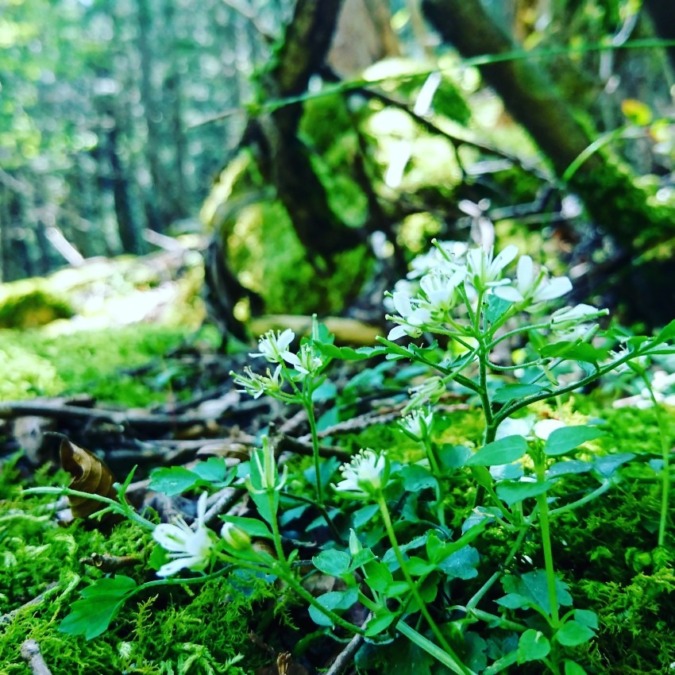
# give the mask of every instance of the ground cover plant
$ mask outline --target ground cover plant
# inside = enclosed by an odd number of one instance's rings
[[[91,664],[99,658],[126,672],[339,672],[496,673],[666,672],[673,660],[673,627],[668,605],[673,593],[670,442],[674,421],[661,400],[671,384],[667,373],[675,327],[672,323],[651,337],[636,336],[607,322],[607,311],[587,305],[561,306],[572,285],[566,276],[553,277],[511,245],[500,252],[453,243],[437,243],[389,294],[391,330],[374,348],[339,347],[318,320],[300,342],[291,330],[268,332],[231,373],[233,385],[253,404],[272,399],[284,405],[307,433],[298,438],[290,425],[259,427],[247,453],[218,453],[189,465],[154,469],[144,488],[195,507],[189,526],[186,515],[160,522],[159,509],[132,506],[134,473],[110,490],[64,488],[64,477],[38,476],[42,485],[28,489],[2,526],[13,568],[27,570],[30,559],[60,557],[69,563],[51,574],[59,577],[48,608],[4,614],[6,637],[0,641],[0,659],[17,660],[18,632],[42,642],[44,654],[65,664],[64,643],[72,661]],[[90,531],[75,546],[73,534],[55,529],[49,503],[63,493],[103,509],[99,517],[121,516],[123,522]],[[24,571],[22,585],[6,581],[1,590],[10,606],[42,592]],[[612,391],[634,388],[643,407],[607,410]],[[86,583],[75,569],[80,555],[100,562]],[[74,448],[86,465],[97,464],[84,451]],[[363,412],[370,398],[379,406]]]

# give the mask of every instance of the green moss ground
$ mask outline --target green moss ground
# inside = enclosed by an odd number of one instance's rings
[[[0,330],[0,400],[15,400],[63,394],[88,393],[100,401],[129,406],[140,406],[166,399],[169,391],[161,382],[142,381],[132,375],[121,372],[120,368],[133,368],[154,359],[163,359],[165,354],[189,336],[188,331],[180,328],[171,328],[146,325],[137,325],[129,327],[51,336],[43,331]]]
[[[294,631],[282,622],[286,614],[277,589],[262,580],[232,576],[187,589],[154,589],[154,594],[134,597],[124,608],[107,633],[91,641],[61,633],[57,628],[85,584],[103,574],[80,560],[94,553],[148,558],[155,544],[133,524],[125,523],[106,533],[77,524],[64,528],[55,525],[51,498],[20,497],[22,481],[16,458],[4,461],[0,478],[0,675],[23,675],[31,672],[18,653],[23,640],[35,638],[54,673],[134,673],[251,673],[274,658],[248,637],[252,631],[278,652],[293,646],[274,641],[290,634],[293,642],[307,637],[302,630]],[[602,419],[609,435],[597,446],[600,452],[634,452],[641,460],[626,470],[623,482],[598,499],[556,521],[554,555],[561,574],[570,587],[576,607],[592,609],[601,617],[598,637],[579,657],[590,673],[664,673],[675,659],[675,634],[671,609],[675,587],[672,560],[672,533],[665,548],[656,547],[660,486],[649,463],[660,456],[660,443],[654,410],[614,409],[606,396],[601,393],[576,397],[570,405],[585,416]],[[159,382],[154,368],[146,378],[121,375],[119,369],[158,359],[167,373],[174,366],[166,352],[181,343],[186,333],[179,329],[135,327],[118,331],[91,332],[65,337],[48,337],[42,332],[0,331],[0,355],[12,368],[12,376],[0,382],[3,399],[62,394],[87,392],[108,403],[143,406],[168,396],[168,377]],[[476,441],[481,435],[480,415],[459,410],[437,424],[438,441],[450,445]],[[389,447],[401,459],[414,451],[398,432],[381,425],[345,441],[346,447]],[[494,528],[482,543],[484,566],[498,565],[510,543]],[[447,513],[462,512],[473,495],[460,475],[455,489],[448,492]],[[68,478],[45,469],[30,478],[30,485],[63,485]],[[149,568],[142,565],[124,571],[140,583],[155,577]],[[541,554],[535,540],[524,545],[523,552],[538,564]],[[588,490],[585,476],[568,481],[566,489]],[[665,417],[670,438],[675,437],[675,417],[670,410]],[[47,591],[44,602],[11,613]],[[411,504],[402,513],[418,513],[420,506]],[[383,650],[373,662],[376,671],[387,650]],[[520,673],[536,673],[524,666]]]

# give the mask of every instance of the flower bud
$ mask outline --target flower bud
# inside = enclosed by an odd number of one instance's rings
[[[245,551],[251,548],[251,540],[249,535],[242,529],[230,522],[226,522],[221,529],[220,535],[223,539],[229,548],[235,551]]]

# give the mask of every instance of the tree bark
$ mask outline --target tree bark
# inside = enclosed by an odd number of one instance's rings
[[[288,212],[298,237],[307,250],[310,257],[319,256],[328,262],[335,253],[353,248],[361,241],[360,232],[347,227],[336,213],[329,206],[327,191],[313,170],[308,149],[298,136],[298,128],[303,112],[301,103],[282,106],[256,121],[249,129],[249,137],[260,139],[260,167],[263,174],[277,189],[278,197]],[[311,76],[323,67],[335,29],[342,0],[328,0],[318,3],[313,0],[299,0],[274,66],[269,70],[262,83],[268,100],[272,100],[301,95],[306,91]]]
[[[480,66],[482,75],[501,97],[510,113],[523,125],[550,161],[558,177],[562,178],[569,167],[593,142],[593,137],[578,120],[543,70],[534,63],[520,59],[509,59]],[[635,186],[630,172],[603,152],[595,152],[587,158],[569,180],[569,187],[581,197],[591,217],[619,242],[628,248],[633,248],[637,241],[643,247],[660,239],[673,230],[675,219],[670,209],[651,207],[644,192]],[[497,57],[520,48],[491,20],[478,0],[423,0],[423,8],[427,17],[445,40],[451,43],[466,57],[485,55]]]

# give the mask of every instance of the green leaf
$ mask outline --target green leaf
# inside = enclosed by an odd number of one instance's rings
[[[253,518],[225,515],[220,517],[223,522],[228,522],[233,524],[240,528],[252,537],[273,539],[273,535],[267,526],[263,521]]]
[[[594,631],[587,626],[574,620],[565,623],[557,632],[554,637],[561,645],[569,647],[577,646],[589,641],[595,636]]]
[[[339,577],[348,572],[351,560],[351,556],[347,553],[343,551],[333,550],[324,550],[311,559],[316,568],[325,574],[332,576]]]
[[[591,629],[597,630],[599,626],[597,614],[590,610],[578,609],[573,612],[574,619],[579,623]]]
[[[564,675],[587,675],[587,671],[579,664],[573,661],[565,660],[564,665]]]
[[[545,358],[552,358],[561,357],[569,360],[573,360],[595,364],[607,358],[608,350],[597,348],[585,342],[575,342],[563,341],[545,346],[541,351],[541,356]]]
[[[470,466],[492,466],[506,464],[516,461],[525,455],[528,449],[527,443],[524,437],[516,435],[512,435],[485,445],[467,460],[466,464]]]
[[[595,427],[582,425],[580,426],[571,426],[559,428],[552,432],[546,442],[544,449],[545,454],[549,456],[558,456],[566,453],[576,448],[583,443],[600,437],[606,435],[603,431]]]
[[[211,457],[206,460],[199,462],[193,466],[192,471],[199,476],[202,480],[215,483],[220,483],[224,481],[227,473],[227,467],[224,458],[220,457]]]
[[[479,563],[480,557],[477,550],[471,546],[464,546],[463,548],[448,556],[438,564],[438,568],[444,572],[448,578],[458,578],[464,580],[475,578],[478,574],[476,567]]]
[[[196,485],[200,479],[197,474],[183,467],[158,468],[152,472],[149,487],[150,489],[170,496],[178,495],[190,489]]]
[[[507,312],[513,303],[512,302],[499,297],[495,295],[489,295],[488,298],[487,307],[485,315],[488,322],[493,325]]]
[[[319,343],[315,342],[314,345],[324,356],[340,359],[346,361],[359,361],[368,359],[377,356],[381,356],[387,354],[389,350],[384,347],[361,347],[357,349],[350,347],[338,347],[332,344]]]
[[[71,612],[64,618],[59,627],[59,631],[72,635],[82,635],[89,640],[105,632],[127,598],[131,596],[137,587],[136,582],[129,577],[122,575],[109,578],[104,578],[97,581],[81,592],[82,599],[75,601],[71,606]]]
[[[373,637],[379,634],[388,628],[396,618],[396,615],[385,608],[378,609],[368,622],[365,633],[366,637]]]
[[[404,489],[409,492],[419,492],[425,489],[437,487],[437,481],[430,471],[420,465],[412,464],[404,467],[399,473],[403,480]]]
[[[656,335],[652,344],[655,345],[674,340],[675,338],[675,320],[673,320],[668,324]]]
[[[564,461],[564,460],[555,463],[548,471],[548,476],[552,478],[564,475],[585,473],[593,469],[593,465],[589,462],[578,460],[570,460]]]
[[[369,563],[366,567],[366,571],[367,575],[365,581],[370,588],[377,592],[386,592],[393,582],[393,576],[387,565],[377,561]]]
[[[417,556],[411,556],[408,560],[406,566],[410,575],[413,576],[422,576],[427,574],[434,570],[435,565],[424,559]]]
[[[375,556],[371,549],[365,548],[358,551],[352,558],[350,566],[348,571],[352,572],[361,567],[366,565],[372,561],[375,560]]]
[[[506,502],[509,506],[538,495],[542,494],[553,487],[553,481],[547,480],[542,483],[518,483],[514,481],[505,481],[497,486],[497,495]]]
[[[358,590],[355,588],[350,588],[345,591],[332,591],[317,597],[316,600],[318,604],[327,609],[337,612],[348,609],[355,604],[358,598]],[[324,626],[333,626],[333,621],[318,608],[311,604],[309,608],[309,613],[312,619],[317,625]]]
[[[528,396],[535,395],[543,391],[549,390],[549,388],[530,384],[511,384],[500,388],[495,392],[492,398],[493,402],[501,403],[505,403]]]
[[[596,458],[593,463],[593,469],[605,477],[610,477],[623,464],[633,459],[636,455],[633,453],[619,453]]]
[[[501,581],[507,595],[497,600],[498,604],[512,609],[536,606],[550,615],[546,572],[542,570],[535,570],[518,576],[508,575]],[[573,603],[565,583],[556,578],[555,586],[558,603],[562,606],[569,606]]]
[[[526,662],[544,659],[549,654],[551,647],[549,641],[542,632],[532,629],[527,629],[520,637],[518,647],[518,663],[522,664]]]

